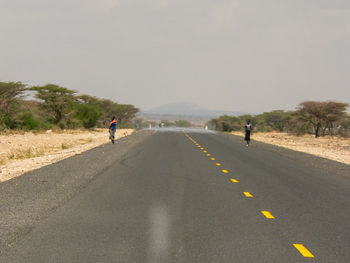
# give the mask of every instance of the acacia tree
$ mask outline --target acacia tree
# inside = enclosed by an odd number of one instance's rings
[[[75,112],[74,117],[80,120],[84,127],[89,129],[94,127],[97,126],[99,120],[103,114],[103,110],[102,110],[100,105],[100,101],[98,98],[88,95],[84,95],[77,96],[78,102],[77,100],[77,104],[75,107]]]
[[[273,129],[282,132],[284,131],[286,126],[287,126],[289,121],[291,118],[291,113],[287,112],[285,112],[282,110],[278,110],[270,112],[265,112],[262,114],[257,116],[261,117],[266,124]]]
[[[41,101],[40,105],[43,110],[47,113],[54,124],[58,124],[61,120],[62,121],[67,111],[76,101],[76,96],[75,98],[76,91],[71,90],[59,86],[54,84],[48,84],[44,86],[40,86],[32,87],[30,90],[36,91],[35,97]]]
[[[340,123],[340,134],[344,136],[348,136],[349,135],[348,133],[350,130],[350,116],[348,113],[347,115]]]
[[[92,96],[85,94],[84,94],[77,96],[78,102],[79,103],[83,104],[87,104],[100,105],[101,100],[98,98],[94,96]]]
[[[102,125],[105,126],[106,126],[109,121],[114,114],[113,111],[113,107],[115,103],[113,101],[107,99],[103,99],[99,100],[99,102],[100,107],[103,109],[102,121]]]
[[[103,114],[102,119],[104,124],[106,125],[111,118],[113,116],[117,118],[120,126],[124,126],[131,123],[128,123],[134,118],[139,111],[140,110],[133,105],[116,103],[110,100],[104,99],[103,99],[98,102],[100,106],[103,110]]]
[[[321,129],[326,127],[336,121],[340,120],[346,116],[346,110],[348,106],[348,103],[343,103],[332,101],[323,102],[315,101],[307,101],[300,103],[297,109],[297,113],[300,119],[306,122],[311,123],[314,129],[315,138],[319,137]]]
[[[326,128],[327,129],[328,129],[330,134],[332,135],[333,134],[333,130],[334,124],[335,123],[346,118],[347,114],[346,113],[347,107],[348,109],[349,104],[345,103],[330,101],[326,102],[325,102],[324,108],[325,114],[325,125],[323,131],[323,135],[325,135]]]
[[[6,127],[13,128],[14,122],[13,117],[17,114],[19,103],[20,98],[24,95],[24,91],[26,90],[26,85],[20,82],[0,82],[0,122],[6,126]]]
[[[140,110],[133,105],[127,104],[121,104],[115,103],[112,108],[112,112],[111,113],[118,119],[120,126],[123,126],[133,118],[134,118],[139,111]]]

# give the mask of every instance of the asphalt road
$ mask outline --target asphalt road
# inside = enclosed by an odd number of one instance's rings
[[[19,236],[0,256],[0,262],[52,263],[59,262],[188,262],[287,263],[291,262],[350,263],[350,166],[252,141],[251,147],[246,147],[241,138],[207,132],[163,130],[144,136],[121,156],[107,164],[90,158],[89,162],[100,166],[93,180],[89,181],[56,209],[41,219],[28,231]],[[118,144],[105,146],[104,152],[110,156],[117,155],[125,146]],[[66,165],[79,169],[79,159],[62,163],[55,168]],[[85,156],[95,156],[93,151]],[[123,142],[128,146],[128,138]],[[54,168],[46,167],[46,172]]]

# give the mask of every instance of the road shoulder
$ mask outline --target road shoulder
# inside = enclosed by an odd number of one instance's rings
[[[287,158],[295,161],[299,163],[302,163],[306,166],[314,168],[326,173],[338,176],[344,176],[350,178],[350,165],[339,162],[318,156],[303,152],[297,151],[276,145],[266,143],[258,141],[255,141],[252,136],[252,141],[249,150],[254,150],[254,148],[275,153],[276,154],[281,155]],[[244,140],[241,136],[225,133],[219,132],[220,135],[232,141],[244,144]]]
[[[0,184],[0,216],[2,220],[0,222],[0,253],[23,236],[30,232],[33,227],[39,222],[76,195],[80,190],[84,188],[98,176],[104,169],[108,169],[114,163],[120,161],[127,152],[153,134],[153,132],[147,131],[141,131],[121,139],[114,145],[110,144],[106,144],[88,151],[83,154],[77,155],[48,166],[30,172],[24,175],[5,182]]]

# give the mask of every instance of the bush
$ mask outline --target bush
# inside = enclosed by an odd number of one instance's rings
[[[38,119],[35,118],[31,113],[27,112],[28,113],[24,113],[19,119],[19,128],[26,130],[35,130],[37,131],[42,130],[46,130],[51,128],[51,125],[48,123],[42,120]]]
[[[174,125],[177,127],[191,127],[192,125],[192,123],[186,120],[178,120],[174,122]]]
[[[99,119],[102,115],[102,111],[99,106],[91,104],[78,104],[76,108],[76,112],[75,117],[80,120],[83,126],[88,129],[92,128],[96,126]]]

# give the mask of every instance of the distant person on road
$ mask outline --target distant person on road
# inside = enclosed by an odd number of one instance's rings
[[[248,147],[250,143],[250,137],[252,129],[252,124],[251,126],[250,120],[247,120],[245,127],[245,140],[247,143],[246,147],[247,146]]]
[[[109,137],[113,144],[115,143],[115,137],[116,129],[117,121],[115,117],[113,116],[109,124],[109,129],[110,137]]]

